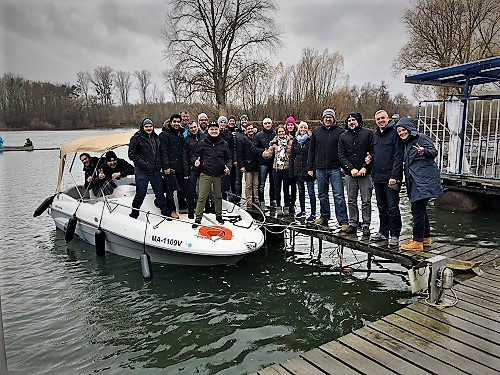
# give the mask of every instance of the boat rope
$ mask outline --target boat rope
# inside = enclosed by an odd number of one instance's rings
[[[454,297],[454,299],[452,302],[444,304],[437,304],[429,301],[429,294],[427,293],[426,292],[427,296],[423,301],[423,303],[436,308],[440,310],[457,305],[458,301],[458,297],[455,292],[453,288],[450,288],[451,291]],[[441,290],[440,296],[437,298],[439,299],[441,295],[442,291]]]

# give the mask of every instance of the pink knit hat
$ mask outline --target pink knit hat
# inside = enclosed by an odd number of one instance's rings
[[[290,123],[296,123],[296,121],[294,117],[292,116],[291,116],[287,118],[285,122],[285,126],[286,125]]]

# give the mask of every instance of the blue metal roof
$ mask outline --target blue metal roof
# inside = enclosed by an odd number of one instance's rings
[[[457,87],[464,88],[469,79],[468,86],[476,85],[500,81],[500,56],[463,64],[418,74],[405,76],[405,83],[441,86]]]

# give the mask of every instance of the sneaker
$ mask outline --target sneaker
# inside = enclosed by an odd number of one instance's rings
[[[371,233],[370,232],[370,228],[368,226],[364,226],[362,229],[362,235],[365,237],[369,237]]]
[[[357,232],[357,228],[355,226],[351,225],[349,225],[347,229],[345,231],[346,234],[356,234]]]
[[[342,224],[341,227],[341,232],[347,232],[347,231],[349,227],[349,225],[347,224]],[[355,228],[356,231],[357,229],[357,227],[353,227]],[[354,233],[356,233],[355,231]]]
[[[178,219],[179,217],[178,213],[175,211],[173,211],[170,215],[171,218]]]
[[[302,211],[297,214],[295,216],[296,219],[301,219],[306,217],[306,213],[303,211]]]
[[[223,220],[222,216],[216,216],[216,221],[220,224],[224,224],[224,220]]]
[[[373,235],[370,237],[372,240],[379,241],[387,240],[388,238],[387,236],[382,234],[383,233],[378,232],[377,233]]]
[[[321,218],[318,218],[314,220],[314,224],[319,225],[326,225],[328,224],[328,220],[324,219],[320,217]]]
[[[401,247],[402,250],[419,251],[423,251],[423,242],[415,241],[416,240],[412,240],[407,243],[408,244],[403,244]]]
[[[289,216],[290,213],[289,208],[290,207],[283,207],[283,215],[285,216]]]
[[[315,213],[311,213],[309,217],[306,220],[306,222],[311,223],[315,221],[316,219],[316,215]]]
[[[432,239],[429,237],[427,237],[423,239],[423,246],[426,247],[431,247],[432,245]]]
[[[199,227],[197,226],[201,226],[201,219],[196,219],[194,223],[192,224],[192,228],[195,229]]]
[[[194,216],[194,211],[189,211],[188,214],[188,219],[194,219],[195,215]]]
[[[270,204],[271,207],[277,207],[277,203],[276,200],[272,200]]]
[[[399,237],[395,236],[391,236],[389,239],[388,244],[390,246],[399,246]]]

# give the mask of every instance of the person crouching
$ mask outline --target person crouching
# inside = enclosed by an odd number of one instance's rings
[[[199,186],[198,198],[195,213],[195,221],[192,228],[198,227],[201,223],[203,212],[207,198],[211,188],[213,188],[215,203],[216,219],[218,223],[223,224],[222,211],[222,175],[230,173],[232,162],[230,151],[227,142],[222,139],[218,123],[212,122],[208,125],[207,132],[207,137],[199,142],[199,146],[195,153],[196,158],[194,166],[200,169]]]

